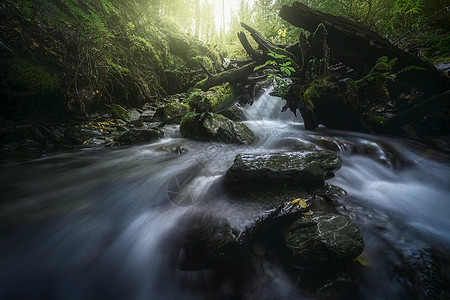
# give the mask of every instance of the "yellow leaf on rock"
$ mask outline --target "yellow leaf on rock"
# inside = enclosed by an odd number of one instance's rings
[[[305,216],[309,216],[313,215],[313,211],[309,210],[308,212],[302,214]]]
[[[298,199],[295,199],[291,201],[291,205],[298,206],[302,206],[300,207],[305,208],[307,207],[307,203],[306,203],[305,199],[301,198],[296,198]]]
[[[354,257],[353,261],[357,262],[363,266],[367,266],[369,264],[360,257],[362,256],[359,256],[355,258]]]

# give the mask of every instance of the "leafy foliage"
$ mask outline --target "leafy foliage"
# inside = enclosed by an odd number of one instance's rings
[[[289,77],[296,71],[292,66],[291,67],[292,63],[287,56],[273,52],[270,52],[266,54],[274,59],[267,60],[264,64],[255,67],[254,70],[255,71],[259,70],[268,66],[278,69],[282,76],[278,74],[269,74],[265,82],[273,81],[275,90],[280,96],[284,95],[287,89],[288,85],[290,81]]]

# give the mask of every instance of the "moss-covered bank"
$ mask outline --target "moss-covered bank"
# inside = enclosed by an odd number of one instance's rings
[[[0,61],[2,82],[0,87],[2,100],[0,110],[4,118],[19,118],[32,114],[36,116],[59,114],[66,111],[84,114],[106,104],[117,103],[127,106],[138,106],[148,102],[155,102],[163,95],[185,91],[203,78],[201,70],[201,64],[211,72],[222,70],[221,58],[216,50],[193,37],[179,30],[176,25],[160,18],[157,13],[152,13],[152,4],[114,0],[103,0],[33,1],[29,0],[15,1],[5,0],[0,5],[0,31],[1,47]]]

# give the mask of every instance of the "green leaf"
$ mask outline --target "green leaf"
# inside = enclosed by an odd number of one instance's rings
[[[291,62],[286,62],[282,64],[281,65],[281,66],[286,67],[292,64]]]
[[[265,64],[263,65],[261,65],[254,67],[253,71],[256,71],[266,66]]]

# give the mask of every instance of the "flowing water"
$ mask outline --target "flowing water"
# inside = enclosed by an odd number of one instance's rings
[[[313,132],[304,130],[302,121],[290,112],[280,113],[284,101],[270,96],[268,91],[251,106],[245,109],[246,124],[258,137],[257,145],[243,146],[198,142],[182,139],[176,126],[166,128],[166,137],[157,143],[123,148],[108,148],[44,156],[32,160],[3,162],[0,175],[1,194],[0,215],[0,299],[210,299],[212,291],[219,286],[230,299],[235,292],[231,284],[217,282],[213,271],[182,272],[176,268],[170,236],[177,228],[179,218],[193,206],[208,203],[213,206],[220,190],[216,187],[238,152],[264,153],[288,150],[294,145],[334,149],[343,159],[343,167],[329,183],[338,185],[350,194],[334,203],[337,211],[352,218],[362,230],[366,245],[353,291],[347,297],[366,299],[390,299],[423,298],[437,294],[443,298],[450,271],[450,171],[449,156],[419,144],[397,138],[329,130],[321,128]],[[240,297],[247,299],[302,299],[302,294],[281,269],[273,266],[271,288],[255,292],[250,290],[267,284],[262,283],[241,287]],[[178,153],[170,152],[169,148],[176,148]]]

